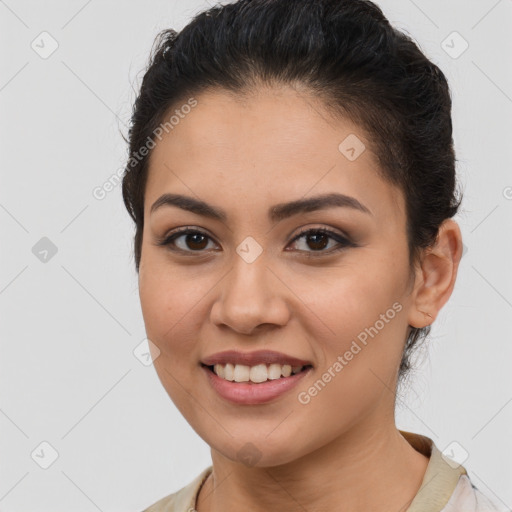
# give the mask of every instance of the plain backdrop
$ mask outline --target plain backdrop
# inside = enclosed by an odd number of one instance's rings
[[[164,391],[152,365],[143,364],[145,332],[140,308],[132,248],[133,227],[122,202],[120,185],[98,201],[92,192],[125,165],[127,150],[119,132],[127,133],[131,109],[155,35],[167,26],[180,30],[195,13],[208,7],[206,1],[34,0],[0,0],[0,124],[1,176],[0,199],[1,251],[0,280],[0,511],[138,511],[189,482],[211,462],[209,447],[188,425]],[[454,131],[458,171],[465,195],[461,212],[456,218],[462,229],[465,248],[454,293],[436,321],[428,347],[418,361],[419,368],[409,392],[396,411],[398,428],[429,435],[441,450],[448,449],[462,457],[474,483],[486,493],[512,507],[512,381],[511,372],[512,350],[512,73],[511,66],[512,0],[414,0],[377,1],[393,24],[412,35],[423,51],[446,73],[452,90]]]

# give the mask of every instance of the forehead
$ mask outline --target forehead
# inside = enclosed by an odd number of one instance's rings
[[[376,158],[370,149],[371,141],[361,127],[346,119],[334,119],[318,100],[305,93],[284,87],[260,90],[244,97],[220,90],[211,90],[195,97],[197,104],[186,114],[181,115],[178,122],[156,144],[151,154],[145,198],[146,213],[160,195],[166,192],[186,193],[198,196],[210,203],[236,206],[276,203],[299,198],[309,194],[336,192],[354,196],[382,217],[404,214],[404,204],[401,192],[393,185],[379,177]],[[173,112],[181,107],[174,105]]]

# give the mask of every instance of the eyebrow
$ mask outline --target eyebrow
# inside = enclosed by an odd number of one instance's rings
[[[269,221],[276,222],[295,215],[335,207],[347,207],[362,212],[366,214],[373,215],[369,209],[355,198],[344,194],[336,193],[329,193],[305,199],[296,200],[289,202],[276,204],[268,210]],[[183,195],[166,193],[159,197],[150,208],[150,214],[165,206],[174,206],[187,211],[209,218],[223,222],[227,222],[227,214],[224,210],[197,199]]]

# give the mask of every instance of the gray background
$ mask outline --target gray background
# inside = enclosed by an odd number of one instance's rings
[[[145,337],[132,254],[133,227],[122,203],[120,185],[99,201],[91,194],[122,167],[128,152],[118,130],[126,133],[129,115],[154,36],[164,27],[183,28],[190,16],[209,5],[202,1],[30,1],[0,0],[1,73],[0,78],[1,179],[0,196],[1,250],[0,283],[1,322],[0,401],[0,511],[137,511],[183,486],[210,463],[209,448],[186,423],[167,396],[154,371],[133,354],[143,354]],[[466,196],[458,217],[466,248],[454,293],[436,321],[431,343],[418,362],[422,366],[396,416],[399,428],[429,435],[441,450],[455,448],[474,482],[481,490],[512,507],[512,435],[512,385],[510,371],[512,356],[512,236],[512,136],[511,0],[451,1],[378,1],[393,25],[412,34],[423,50],[449,77],[454,105],[454,130],[459,176]],[[39,466],[52,461],[46,441],[58,452],[58,457],[46,470]],[[50,50],[53,39],[59,44],[55,52],[43,59],[41,52]]]

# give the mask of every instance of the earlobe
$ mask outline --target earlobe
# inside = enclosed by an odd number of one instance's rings
[[[413,301],[409,317],[409,325],[419,328],[432,324],[441,309],[451,296],[456,280],[458,268],[462,254],[462,238],[459,226],[453,219],[446,219],[440,226],[435,244],[431,247],[426,249],[421,261],[421,270],[418,270],[418,283],[413,290]]]
[[[433,323],[434,319],[432,315],[429,314],[431,313],[420,311],[418,312],[422,313],[430,319],[430,321],[428,321],[427,325],[430,325],[428,324]]]

